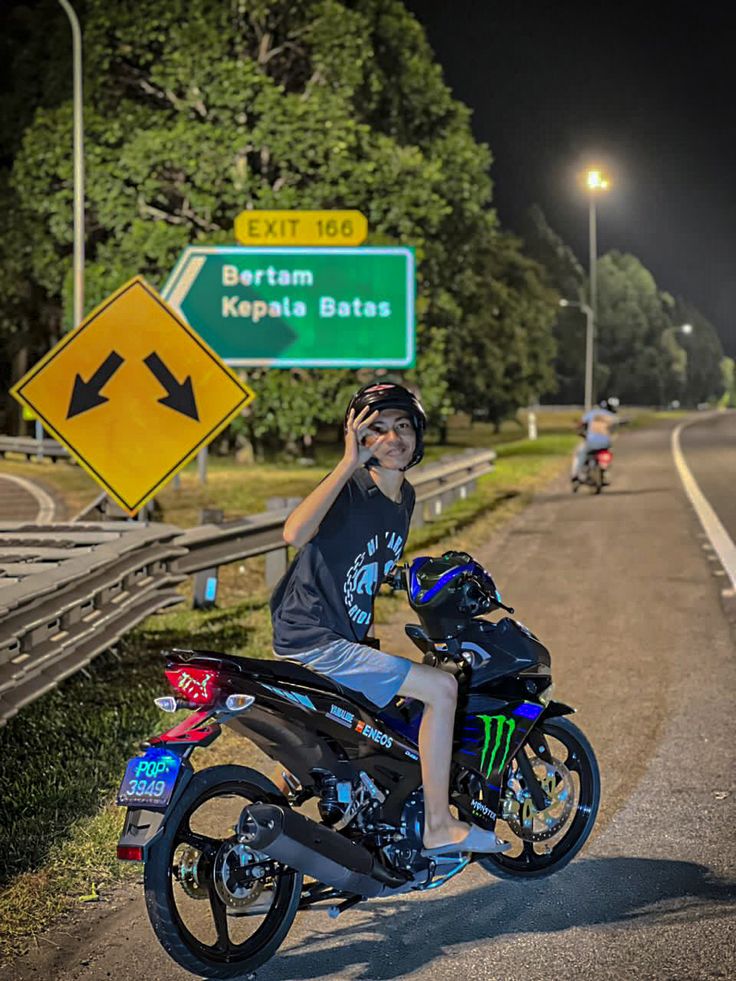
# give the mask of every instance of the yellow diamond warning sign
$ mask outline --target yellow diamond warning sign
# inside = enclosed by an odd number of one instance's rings
[[[142,277],[136,277],[111,295],[74,330],[67,335],[11,389],[13,396],[37,416],[47,430],[66,446],[89,474],[128,512],[134,514],[203,447],[209,443],[254,396],[192,328],[182,321]]]

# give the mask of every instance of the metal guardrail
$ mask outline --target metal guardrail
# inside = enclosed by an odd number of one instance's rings
[[[172,542],[181,531],[173,526],[112,523],[92,525],[39,526],[22,523],[0,524],[0,678],[0,719],[2,723],[115,643],[130,628],[158,609],[180,602],[182,597],[174,588],[185,576],[173,572],[170,565],[184,551]]]
[[[273,584],[287,568],[288,548],[282,538],[283,525],[293,505],[219,524],[206,524],[184,531],[172,525],[134,521],[75,522],[62,525],[37,525],[19,522],[0,524],[0,724],[81,668],[153,612],[184,600],[175,587],[189,575],[250,557],[266,554],[266,583]],[[418,496],[413,523],[416,527],[436,518],[454,500],[472,492],[478,478],[492,470],[495,451],[473,451],[408,474]]]
[[[32,437],[20,437],[0,436],[0,455],[4,456],[8,453],[24,454],[28,460],[41,456],[50,458],[54,463],[58,459],[72,459],[68,449],[58,442],[49,438],[38,440]]]

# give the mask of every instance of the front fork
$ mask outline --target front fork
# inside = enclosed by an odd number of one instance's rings
[[[520,747],[515,757],[519,771],[536,811],[542,811],[551,805],[552,801],[548,796],[534,773],[530,760],[524,751],[525,745],[530,745],[538,758],[551,765],[553,761],[546,739],[541,731],[541,725],[545,719],[571,714],[575,712],[573,708],[563,703],[555,701],[550,701],[531,732],[528,738]]]
[[[529,792],[533,804],[537,811],[541,811],[545,809],[552,803],[551,799],[547,797],[534,772],[528,757],[524,751],[525,744],[523,743],[515,757],[520,774],[524,781],[525,788]],[[545,758],[545,753],[538,751],[539,747],[536,748],[537,755],[541,758]],[[549,755],[545,741],[544,748],[548,757]]]

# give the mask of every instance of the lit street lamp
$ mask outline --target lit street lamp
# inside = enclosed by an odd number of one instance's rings
[[[583,302],[560,299],[558,304],[563,307],[575,307],[580,309],[586,314],[586,344],[585,367],[585,392],[584,399],[586,412],[592,408],[593,366],[593,348],[594,314],[592,307]]]
[[[689,323],[686,323],[681,325],[679,329],[684,335],[688,335],[692,334],[693,330],[693,325]]]

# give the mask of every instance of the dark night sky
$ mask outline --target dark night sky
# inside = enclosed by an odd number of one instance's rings
[[[606,167],[614,186],[598,207],[598,254],[614,248],[635,254],[653,274],[660,288],[691,301],[717,328],[727,354],[736,356],[736,62],[736,12],[727,14],[727,3],[686,5],[687,16],[676,15],[675,6],[643,1],[636,7],[572,0],[507,2],[407,0],[407,5],[424,26],[453,94],[472,109],[474,135],[489,145],[493,154],[494,204],[505,227],[516,229],[527,206],[537,201],[550,223],[588,268],[587,198],[576,182],[576,175],[593,159]]]

